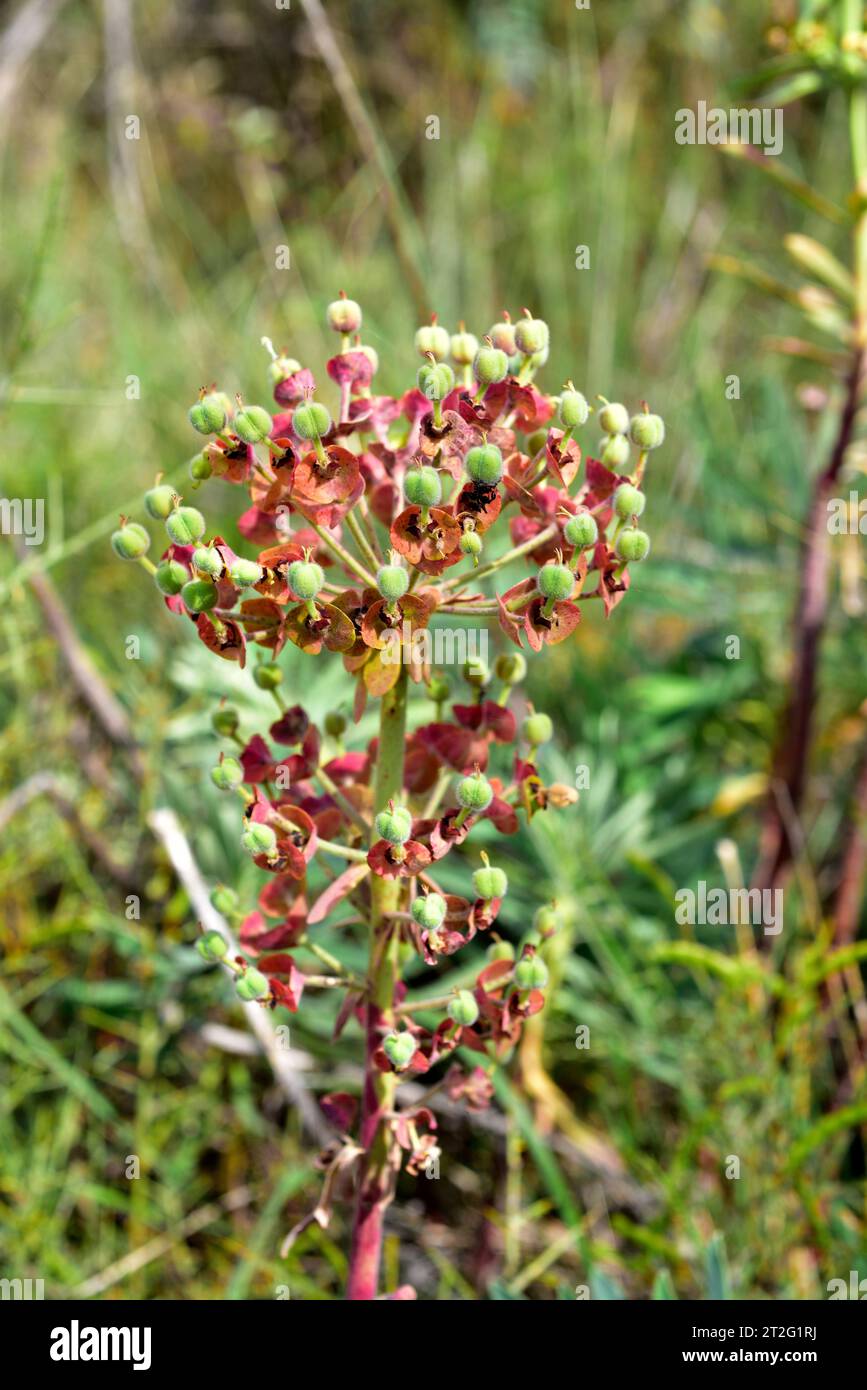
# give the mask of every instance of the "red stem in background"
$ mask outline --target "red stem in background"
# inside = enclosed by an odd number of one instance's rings
[[[828,598],[829,541],[827,504],[852,438],[865,365],[864,351],[860,349],[854,357],[837,435],[828,463],[816,480],[807,517],[800,586],[794,620],[794,657],[790,695],[784,715],[773,769],[771,790],[762,831],[759,860],[752,885],[762,889],[776,886],[796,853],[789,830],[801,807],[811,746],[820,648],[827,616]]]

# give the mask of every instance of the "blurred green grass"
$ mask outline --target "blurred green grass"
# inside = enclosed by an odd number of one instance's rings
[[[762,338],[792,329],[788,311],[707,270],[708,255],[748,248],[773,262],[794,214],[781,195],[712,150],[674,144],[674,113],[755,65],[765,21],[761,8],[658,0],[639,9],[623,0],[584,13],[531,0],[443,4],[413,12],[387,0],[328,5],[403,191],[396,220],[432,309],[481,333],[502,309],[529,305],[552,324],[552,356],[543,378],[650,404],[666,416],[670,439],[652,470],[647,518],[655,552],[610,624],[588,610],[581,638],[531,674],[528,695],[558,717],[547,770],[572,784],[577,763],[593,769],[580,805],[510,843],[507,931],[519,940],[540,898],[557,900],[568,924],[555,948],[558,981],[541,1039],[548,1070],[582,1122],[614,1147],[633,1186],[624,1196],[599,1183],[569,1143],[548,1160],[545,1105],[507,1112],[505,1137],[446,1117],[442,1180],[404,1179],[390,1228],[401,1237],[400,1272],[430,1297],[562,1297],[593,1277],[595,1296],[646,1297],[669,1278],[680,1297],[707,1296],[723,1276],[736,1296],[811,1298],[864,1260],[864,1122],[820,1144],[793,1173],[788,1153],[830,1107],[857,1040],[827,1048],[817,988],[797,976],[818,927],[808,875],[786,894],[787,931],[767,962],[788,984],[784,1003],[746,978],[726,980],[655,954],[672,939],[674,886],[722,880],[716,844],[733,838],[748,870],[755,847],[755,801],[736,794],[766,768],[786,672],[787,629],[809,473],[823,451],[828,420],[793,403],[809,372],[768,355]],[[0,547],[0,768],[6,792],[44,768],[67,781],[82,817],[123,864],[150,861],[140,922],[124,918],[124,893],[43,798],[10,820],[0,841],[5,967],[0,1039],[7,1058],[0,1118],[3,1257],[63,1296],[161,1234],[166,1247],[106,1290],[115,1297],[270,1297],[286,1283],[295,1297],[340,1297],[345,1223],[307,1232],[283,1261],[279,1239],[316,1197],[310,1150],[260,1062],[207,1047],[200,1028],[218,1018],[238,1025],[222,982],[192,962],[193,914],[161,854],[143,843],[146,810],[167,799],[187,826],[206,877],[255,882],[240,860],[231,819],[201,789],[214,749],[206,714],[224,676],[111,557],[107,535],[161,469],[182,480],[191,445],[185,410],[203,381],[265,399],[263,333],[320,371],[329,350],[322,309],[340,286],[361,300],[387,391],[407,386],[418,311],[385,216],[380,171],[366,158],[297,8],[175,7],[160,0],[137,12],[131,66],[88,5],[67,3],[0,114],[0,392],[3,492],[46,498],[47,545],[20,558]],[[822,795],[809,827],[807,862],[826,874],[842,826],[867,671],[851,622],[838,612],[829,635],[822,692]],[[72,609],[79,637],[132,718],[146,761],[140,781],[93,739],[25,579],[34,568],[49,573]],[[830,197],[845,198],[840,109],[810,102],[786,112],[786,161]],[[329,1001],[305,1001],[291,1040],[315,1061],[310,1085],[325,1090],[352,1065],[356,1036],[331,1044]],[[317,715],[346,698],[336,671],[310,676],[296,652],[286,656],[287,680]],[[234,541],[237,496],[214,482],[199,493],[211,519]],[[186,1236],[183,1220],[243,1184],[250,1201]],[[479,1234],[483,1216],[501,1233],[505,1262]],[[120,132],[129,113],[142,121],[134,153]],[[125,1155],[140,1154],[144,1177],[125,1182]],[[724,1178],[725,1155],[740,1155],[742,1180]],[[573,1045],[579,1023],[592,1029],[589,1054]],[[125,659],[127,634],[141,637],[141,660]],[[814,215],[795,211],[796,229],[816,234]],[[575,269],[575,247],[590,246],[590,270]],[[428,115],[441,117],[440,140],[424,139]],[[725,659],[727,635],[741,638],[740,661]],[[280,244],[291,248],[291,270],[273,266]],[[730,373],[740,376],[740,400],[724,394]],[[710,928],[703,944],[730,951]]]

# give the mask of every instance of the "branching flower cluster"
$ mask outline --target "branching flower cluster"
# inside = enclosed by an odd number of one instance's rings
[[[453,336],[434,319],[416,333],[417,380],[398,398],[376,392],[377,353],[360,341],[361,309],[343,295],[327,311],[342,348],[326,365],[340,399],[335,414],[321,401],[310,369],[269,347],[276,413],[204,388],[188,416],[206,442],[190,466],[192,489],[211,477],[244,489],[250,498],[237,526],[251,553],[242,555],[209,530],[204,515],[159,478],[144,498],[147,515],[166,529],[166,545],[154,565],[147,527],[125,518],[111,540],[117,554],[149,569],[168,609],[192,622],[201,641],[219,657],[245,666],[251,645],[260,650],[253,679],[274,698],[279,713],[267,731],[240,734],[238,713],[221,702],[213,726],[230,743],[212,771],[213,784],[243,801],[242,845],[268,877],[254,912],[243,915],[232,888],[217,887],[214,904],[238,923],[245,956],[230,958],[225,938],[209,931],[198,942],[203,956],[233,969],[240,997],[296,1011],[304,988],[342,989],[337,1031],[356,1015],[366,1037],[366,1081],[361,1103],[340,1092],[321,1102],[343,1137],[329,1160],[334,1171],[359,1165],[350,1297],[375,1297],[382,1213],[403,1157],[414,1173],[436,1154],[436,1120],[427,1106],[398,1111],[394,1091],[400,1074],[420,1074],[452,1058],[442,1083],[452,1096],[483,1107],[492,1095],[487,1066],[516,1046],[524,1020],[543,1007],[547,970],[538,948],[557,925],[551,907],[542,907],[520,956],[492,931],[508,889],[506,873],[482,854],[466,897],[446,892],[436,868],[484,819],[506,837],[540,810],[569,805],[575,791],[543,782],[537,752],[553,735],[550,717],[531,709],[520,725],[508,701],[527,671],[524,651],[562,642],[576,633],[583,601],[598,600],[609,615],[629,590],[630,568],[649,554],[642,485],[649,455],[664,439],[663,421],[644,404],[637,414],[599,397],[599,456],[585,459],[575,437],[593,410],[571,381],[552,397],[535,383],[548,355],[548,326],[525,310],[514,324],[507,313],[480,342],[462,326]],[[289,642],[311,657],[336,652],[353,683],[356,722],[371,697],[380,701],[380,735],[366,748],[346,748],[347,719],[335,712],[316,729],[301,705],[283,701],[280,653]],[[517,651],[465,666],[470,695],[450,707],[450,683],[429,657],[433,618],[482,625],[493,619]],[[415,1004],[400,976],[410,952],[434,968],[482,932],[492,943],[475,985]],[[358,979],[318,943],[315,928],[341,906],[369,933],[368,976]],[[406,696],[413,685],[431,714],[406,732]],[[312,901],[307,878],[314,857],[329,883]],[[497,580],[513,561],[527,566],[527,576],[500,590]],[[480,1055],[480,1065],[468,1072],[452,1057],[458,1047]],[[441,1016],[431,1029],[416,1020],[422,1012]],[[300,953],[317,961],[314,970],[296,964]]]

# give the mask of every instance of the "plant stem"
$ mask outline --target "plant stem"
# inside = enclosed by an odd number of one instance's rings
[[[557,523],[553,523],[527,541],[505,553],[497,559],[478,569],[470,576],[462,575],[453,580],[445,581],[441,586],[441,593],[463,586],[471,580],[477,581],[495,572],[503,566],[525,555],[558,535],[560,529]]]
[[[364,568],[337,540],[318,524],[311,521],[310,524],[322,541],[342,563],[344,567],[361,579],[367,586],[376,588],[376,578]]]
[[[402,882],[372,874],[369,970],[366,1016],[366,1054],[360,1142],[365,1151],[358,1184],[347,1295],[350,1301],[373,1300],[377,1295],[385,1211],[392,1198],[396,1171],[395,1142],[388,1123],[397,1081],[396,1073],[379,1071],[373,1056],[380,1044],[382,1028],[394,1024],[394,995],[399,976],[399,930],[387,918],[399,908]],[[374,794],[374,816],[400,794],[403,782],[407,683],[406,667],[402,667],[397,683],[381,700],[379,741]]]

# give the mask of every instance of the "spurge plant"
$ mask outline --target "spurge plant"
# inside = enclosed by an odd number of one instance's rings
[[[211,477],[246,491],[250,500],[237,525],[249,553],[242,555],[208,528],[204,514],[159,478],[144,499],[147,515],[167,533],[159,561],[152,563],[146,526],[124,518],[112,541],[116,553],[148,569],[167,608],[188,621],[214,655],[244,667],[252,644],[265,654],[252,673],[278,707],[269,729],[241,732],[238,713],[221,701],[212,723],[228,744],[211,773],[215,790],[240,798],[241,843],[266,878],[255,911],[242,912],[234,889],[215,888],[214,905],[238,926],[243,955],[233,955],[219,932],[200,936],[200,954],[234,973],[240,998],[295,1012],[306,987],[341,991],[336,1034],[355,1018],[365,1037],[363,1094],[332,1093],[319,1102],[340,1137],[325,1156],[327,1194],[351,1181],[355,1202],[348,1298],[377,1297],[384,1216],[401,1167],[416,1174],[438,1154],[435,1116],[425,1103],[401,1104],[400,1080],[440,1072],[436,1084],[474,1109],[489,1104],[491,1068],[510,1056],[526,1019],[543,1008],[547,971],[540,952],[551,921],[516,955],[493,931],[508,891],[507,873],[484,853],[467,876],[467,896],[447,892],[437,870],[448,854],[464,852],[483,821],[505,838],[541,810],[568,807],[577,797],[570,787],[545,784],[537,756],[554,731],[548,715],[532,709],[520,726],[510,702],[527,669],[524,654],[574,637],[584,601],[597,600],[608,616],[630,589],[630,568],[649,554],[649,536],[639,528],[647,457],[664,441],[663,422],[645,407],[631,417],[623,405],[601,399],[599,457],[584,461],[574,433],[588,421],[592,407],[570,381],[553,397],[534,382],[549,352],[548,326],[527,312],[514,324],[506,314],[480,341],[464,330],[452,337],[434,320],[417,331],[417,378],[399,398],[376,392],[377,352],[360,342],[361,309],[342,295],[326,312],[342,346],[325,368],[339,395],[335,412],[317,398],[313,374],[296,360],[272,353],[271,376],[278,413],[205,388],[188,413],[204,444],[190,465],[191,491]],[[301,705],[284,699],[280,654],[289,642],[312,658],[336,653],[353,685],[356,723],[370,698],[379,701],[379,733],[367,747],[346,747],[346,719],[336,711],[317,729]],[[481,625],[493,618],[516,651],[465,667],[470,696],[450,705],[450,683],[430,663],[429,624],[441,616]],[[438,971],[454,953],[487,936],[492,943],[473,984],[418,1003],[401,978],[413,953]],[[318,942],[316,928],[341,906],[368,941],[368,972],[358,978]],[[524,562],[527,575],[499,592],[497,579],[511,562]],[[413,687],[421,706],[407,727],[407,702]],[[308,1220],[328,1221],[326,1196]]]

